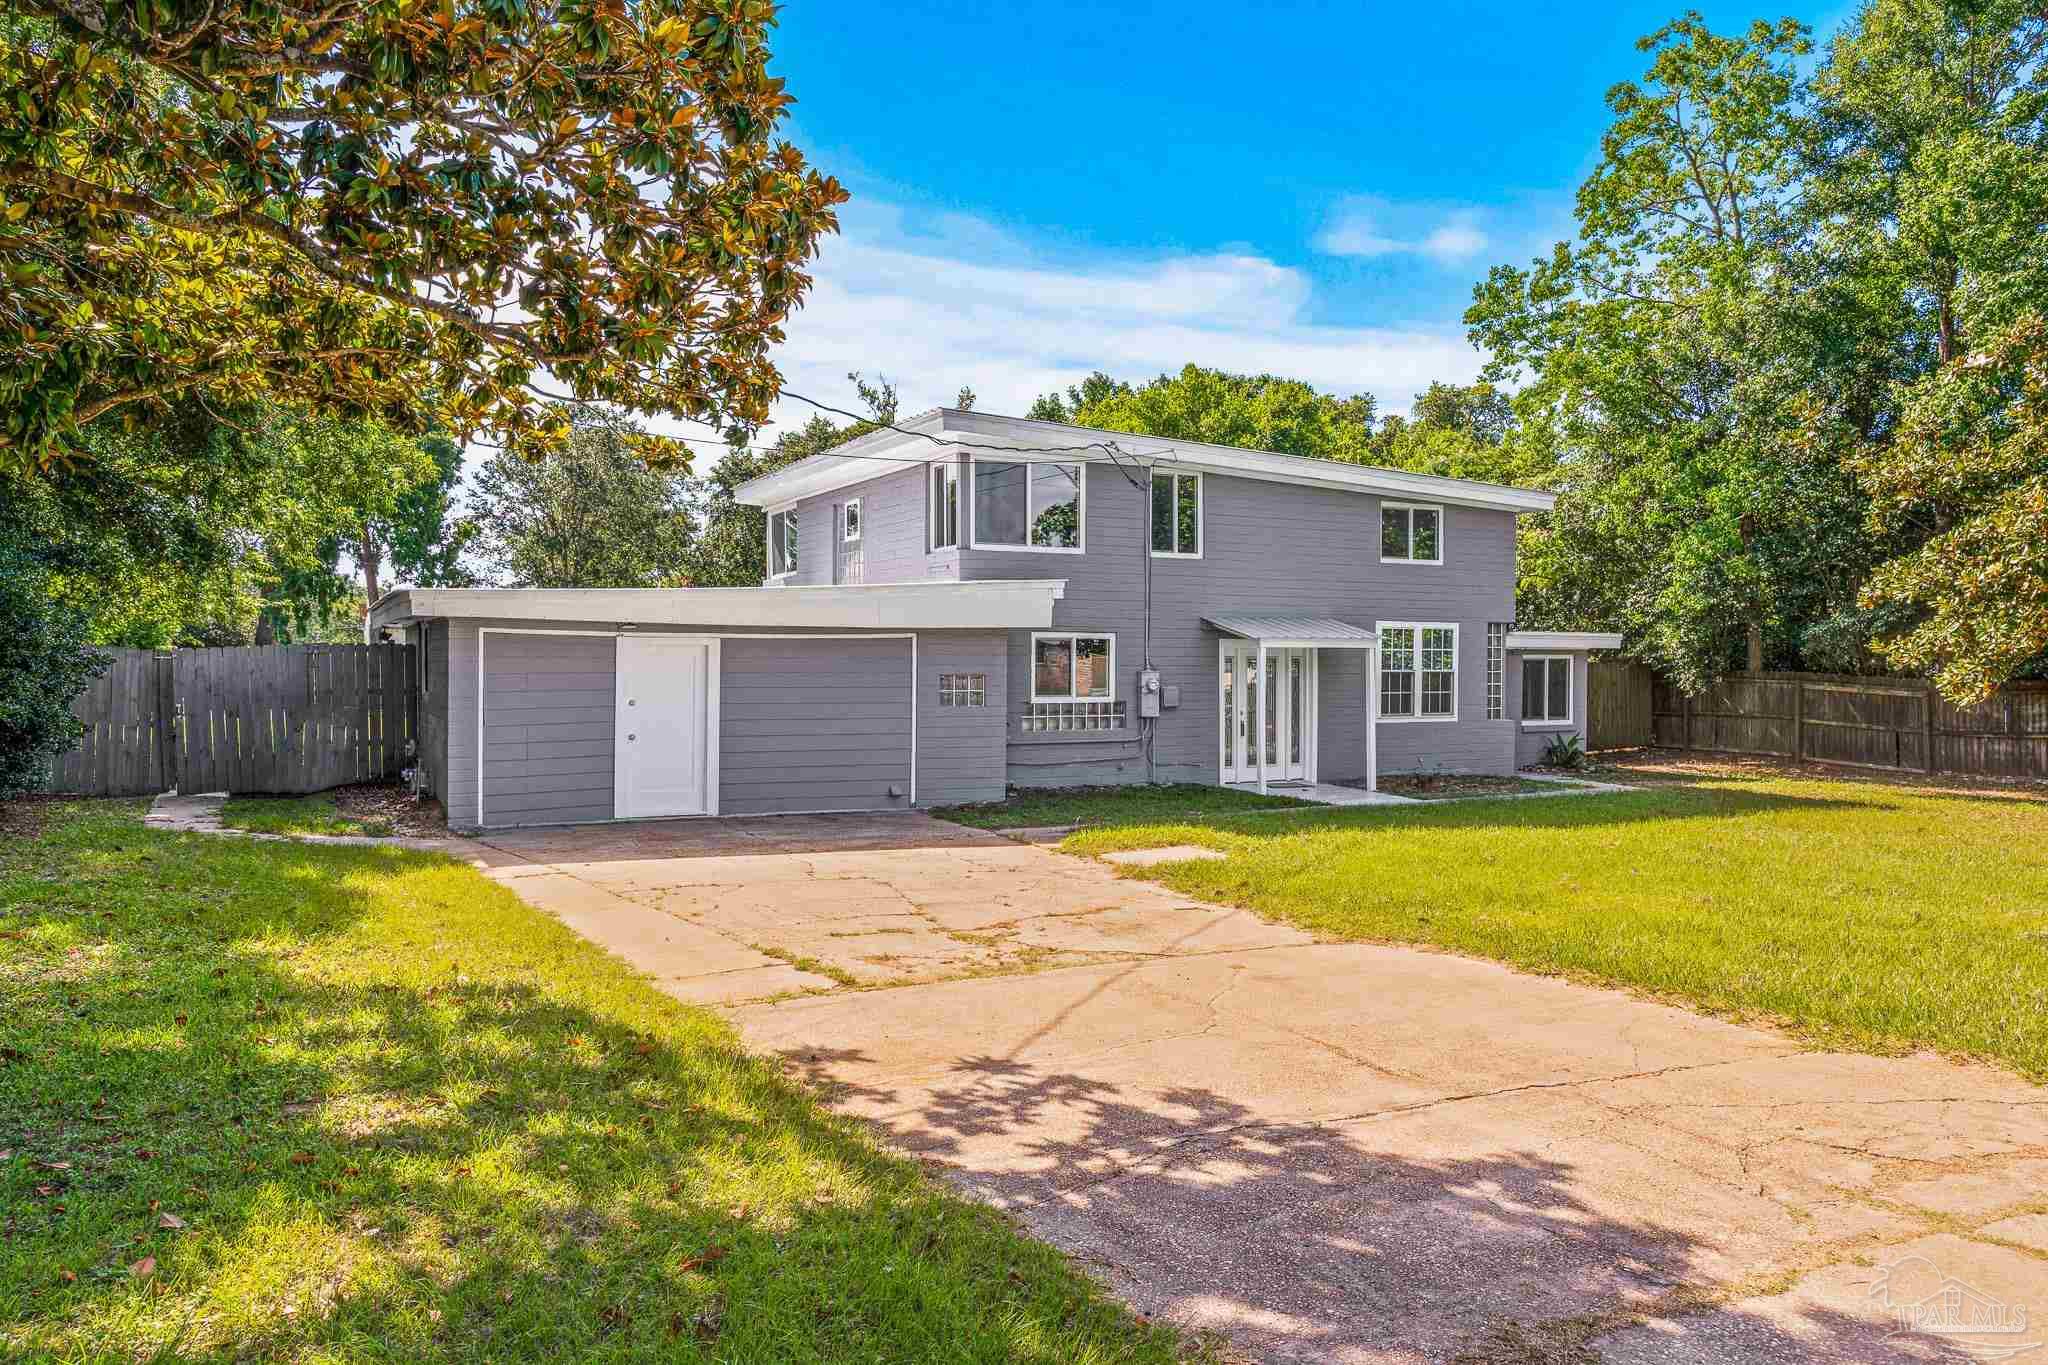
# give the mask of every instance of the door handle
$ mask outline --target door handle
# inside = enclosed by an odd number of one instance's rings
[[[637,741],[637,735],[630,732],[626,738],[630,741]]]

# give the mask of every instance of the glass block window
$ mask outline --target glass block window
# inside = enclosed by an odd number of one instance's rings
[[[946,673],[939,676],[940,705],[947,707],[986,707],[986,673]]]
[[[1487,670],[1486,714],[1488,719],[1498,720],[1505,717],[1504,705],[1505,689],[1505,640],[1512,623],[1488,623],[1486,664]]]
[[[1020,730],[1031,733],[1072,733],[1117,730],[1125,727],[1125,703],[1121,701],[1071,701],[1067,702],[1034,702],[1028,705],[1019,721]]]

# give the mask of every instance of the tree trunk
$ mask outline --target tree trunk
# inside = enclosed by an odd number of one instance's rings
[[[378,588],[381,574],[382,548],[371,528],[365,525],[357,549],[357,555],[362,572],[366,601],[366,610],[375,604],[379,594]]]
[[[1760,623],[1752,621],[1747,624],[1747,670],[1752,673],[1760,672],[1763,667],[1763,635]]]

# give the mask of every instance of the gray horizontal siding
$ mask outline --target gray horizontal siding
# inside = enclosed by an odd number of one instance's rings
[[[911,775],[911,642],[907,639],[809,639],[793,636],[770,639],[725,639],[721,645],[720,706],[720,813],[751,814],[827,809],[907,809]]]
[[[798,573],[778,582],[790,585],[818,585],[839,582],[840,509],[854,497],[862,501],[862,529],[863,583],[884,583],[957,578],[959,559],[955,551],[928,555],[925,497],[927,465],[908,465],[863,483],[796,503],[799,531]]]
[[[578,823],[612,818],[615,750],[615,640],[608,636],[491,633],[483,637],[482,823],[486,827],[549,823]]]
[[[1153,582],[1151,657],[1167,684],[1181,686],[1183,703],[1158,723],[1154,748],[1158,780],[1214,782],[1217,778],[1219,636],[1201,618],[1225,612],[1328,616],[1370,629],[1381,621],[1453,622],[1460,627],[1457,722],[1380,726],[1380,769],[1506,772],[1515,762],[1515,726],[1511,720],[1485,720],[1486,623],[1513,618],[1514,518],[1510,513],[1448,507],[1444,565],[1381,564],[1377,555],[1379,500],[1367,494],[1209,475],[1204,481],[1204,545],[1201,559],[1150,559]],[[1117,695],[1134,706],[1135,677],[1144,660],[1144,578],[1150,550],[1146,496],[1099,463],[1086,470],[1084,555],[962,551],[961,577],[972,580],[1060,577],[1068,584],[1055,609],[1055,629],[1112,631],[1117,637]],[[1019,631],[1011,639],[1008,766],[1015,785],[1142,781],[1148,776],[1134,729],[1123,743],[1084,745],[1025,734],[1017,726],[1029,697],[1029,632]],[[1326,778],[1363,775],[1364,679],[1360,656],[1324,650],[1319,763]]]
[[[946,632],[925,632],[919,636],[918,725],[918,801],[925,806],[1000,800],[1006,792],[1005,743],[1008,638],[1006,632]],[[939,678],[947,673],[980,673],[986,677],[986,707],[941,706]]]

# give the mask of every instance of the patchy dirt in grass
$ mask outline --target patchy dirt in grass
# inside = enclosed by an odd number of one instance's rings
[[[45,794],[26,794],[0,800],[0,838],[34,838],[47,822],[49,809],[58,803],[80,800],[80,797]]]
[[[1587,766],[1568,775],[1603,781],[1686,784],[1713,779],[1756,780],[1794,778],[1904,787],[1924,792],[2048,801],[2048,782],[2030,779],[2005,779],[1980,775],[1895,772],[1752,755],[1653,748],[1604,751],[1590,757]]]
[[[416,801],[406,786],[390,784],[355,784],[334,789],[329,792],[342,816],[369,826],[385,826],[377,832],[404,837],[444,837],[447,833],[445,810],[439,802],[431,798]]]
[[[1378,790],[1386,794],[1424,801],[1490,796],[1512,795],[1558,791],[1557,785],[1515,777],[1492,775],[1409,774],[1385,776],[1378,778]],[[1361,779],[1335,784],[1362,789],[1366,784]]]

